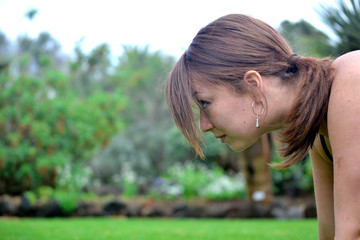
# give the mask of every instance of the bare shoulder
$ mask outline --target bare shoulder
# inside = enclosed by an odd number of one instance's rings
[[[335,70],[335,77],[337,78],[348,77],[354,74],[356,75],[360,74],[360,50],[356,50],[358,51],[353,51],[340,56],[333,63],[333,67]]]
[[[360,51],[354,51],[341,56],[333,62],[334,74],[334,79],[332,85],[329,102],[328,111],[328,130],[330,135],[332,136],[331,143],[334,152],[335,144],[336,140],[333,138],[339,139],[344,136],[348,136],[348,144],[352,144],[351,141],[360,142],[360,129],[356,127],[360,120],[360,65]],[[343,141],[338,144],[342,145],[347,141]],[[356,132],[353,128],[359,129]],[[336,148],[342,150],[346,148]]]
[[[332,86],[332,91],[331,95],[334,97],[339,94],[342,98],[344,94],[349,97],[354,96],[352,97],[357,97],[360,89],[360,50],[356,51],[350,52],[339,57],[333,62],[332,66],[334,70],[334,80]]]
[[[348,145],[356,142],[360,142],[360,128],[357,128],[357,125],[360,121],[360,64],[360,51],[355,51],[342,55],[333,62],[334,74],[334,79],[332,85],[328,109],[328,130],[331,138],[330,141],[334,152],[346,149],[344,145],[346,141]],[[343,146],[338,148],[334,146],[336,145]],[[343,139],[346,135],[347,141]],[[337,141],[338,139],[342,139],[342,141]]]

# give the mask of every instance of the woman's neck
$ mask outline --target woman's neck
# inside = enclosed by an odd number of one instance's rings
[[[264,94],[267,100],[268,104],[268,110],[267,115],[269,130],[270,131],[282,129],[286,127],[286,121],[290,113],[297,98],[297,89],[296,87],[284,84],[280,78],[270,76],[265,78]]]

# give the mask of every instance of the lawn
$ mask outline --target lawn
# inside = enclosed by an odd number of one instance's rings
[[[316,220],[253,220],[205,219],[153,219],[87,218],[51,219],[32,219],[0,218],[0,240],[145,240],[149,239],[160,240],[176,240],[180,239],[193,240],[221,240],[244,239],[249,240],[258,239],[265,240],[269,239],[280,240],[296,240],[317,239],[317,224]]]

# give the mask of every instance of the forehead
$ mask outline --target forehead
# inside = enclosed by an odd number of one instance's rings
[[[210,91],[214,91],[219,90],[219,86],[214,84],[209,83],[201,81],[194,81],[192,84],[192,91],[195,96],[198,93],[202,93]]]
[[[223,84],[218,84],[208,83],[200,81],[199,81],[192,83],[192,90],[193,96],[197,97],[199,94],[202,95],[216,94],[223,93],[229,93],[233,94],[236,92],[233,87]]]
[[[219,80],[211,77],[205,74],[200,73],[196,72],[192,72],[191,71],[189,81],[190,79],[190,83],[193,89],[203,88],[207,88],[216,87],[220,85],[226,85]]]

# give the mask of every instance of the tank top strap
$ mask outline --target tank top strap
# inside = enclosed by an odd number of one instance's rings
[[[322,147],[327,156],[331,161],[332,163],[333,161],[333,157],[328,148],[326,144],[325,139],[323,135],[320,135],[320,139]]]

